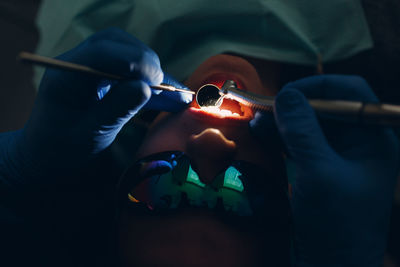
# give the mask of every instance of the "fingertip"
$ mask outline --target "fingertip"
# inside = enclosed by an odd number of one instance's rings
[[[164,74],[160,66],[160,61],[157,54],[153,51],[149,49],[148,51],[142,51],[142,56],[139,63],[136,65],[140,66],[139,70],[140,70],[141,75],[140,75],[143,80],[147,82],[151,85],[158,85],[162,82],[164,78]]]
[[[139,81],[125,81],[116,83],[98,104],[93,107],[93,114],[95,117],[95,123],[99,126],[107,126],[118,127],[122,126],[131,118],[147,103],[151,96],[151,89],[145,82]]]
[[[192,94],[184,93],[180,93],[180,99],[183,104],[190,104],[193,100],[193,96]]]
[[[308,121],[308,122],[316,120],[314,111],[313,111],[304,95],[298,90],[294,88],[284,88],[286,89],[279,92],[275,99],[274,108],[274,116],[278,126],[281,130],[285,130],[291,129],[295,130],[295,128],[300,127]]]
[[[149,101],[147,103],[144,108],[147,109],[164,111],[173,112],[178,112],[186,108],[189,103],[190,103],[192,96],[184,93],[164,91],[157,95],[153,95]]]
[[[160,110],[173,112],[177,112],[183,109],[190,103],[193,101],[193,95],[188,93],[164,91],[158,92],[161,90],[153,90],[153,96],[145,108],[150,109]],[[179,88],[186,89],[184,88],[188,88],[182,84],[166,73],[163,72],[162,83],[174,86],[174,87]]]
[[[294,88],[286,87],[285,89],[280,91],[276,97],[275,100],[274,107],[275,113],[279,114],[282,112],[292,112],[299,108],[300,107],[304,106],[307,101],[307,100],[303,94],[298,90]]]
[[[138,85],[138,89],[139,87],[138,93],[141,93],[141,102],[145,103],[146,102],[151,98],[152,93],[151,89],[148,84],[142,81],[138,81],[140,82],[135,82],[135,86],[136,88],[136,83],[140,84]]]
[[[144,64],[143,63],[141,71],[140,78],[146,82],[150,85],[160,85],[162,82],[164,78],[164,74],[160,67],[155,65],[156,64],[151,64],[148,62]]]
[[[273,140],[276,141],[278,136],[275,122],[273,113],[271,112],[263,112],[257,111],[254,117],[249,123],[250,132],[260,140],[264,143],[268,142]]]
[[[156,95],[160,95],[158,94],[162,93],[162,90],[152,89],[152,94]]]
[[[153,82],[155,83],[152,83],[158,85],[162,83],[164,79],[164,74],[162,70],[161,69],[160,67],[156,72],[157,72],[153,79],[154,80]]]
[[[263,112],[257,111],[254,116],[254,117],[249,123],[250,128],[257,131],[258,131],[259,128],[261,131],[265,128],[271,128],[274,124],[273,112]]]
[[[303,94],[298,90],[294,88],[287,88],[279,93],[276,98],[274,108],[274,115],[278,130],[290,154],[299,159],[304,156],[309,156],[310,154],[327,155],[332,152],[321,129],[318,120],[314,111]]]

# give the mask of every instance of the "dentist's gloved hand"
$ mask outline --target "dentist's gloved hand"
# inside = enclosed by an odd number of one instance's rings
[[[319,121],[305,98],[354,100],[369,102],[377,102],[378,100],[366,82],[361,77],[338,75],[322,75],[308,78],[287,84],[276,97],[274,109],[275,122],[290,159],[294,165],[296,175],[293,187],[291,203],[294,221],[296,266],[381,266],[385,249],[393,193],[399,166],[399,143],[393,131],[388,128],[361,126],[325,120]],[[260,114],[251,124],[252,130],[258,136],[266,135],[271,126],[271,121],[268,114]]]
[[[149,48],[134,37],[121,30],[113,28],[95,34],[77,47],[58,57],[59,59],[88,66],[101,71],[130,78],[123,81],[106,81],[94,76],[86,74],[53,69],[48,69],[43,77],[32,115],[23,130],[12,133],[4,134],[0,137],[3,141],[0,148],[0,176],[7,177],[9,183],[24,183],[25,178],[35,174],[39,176],[49,174],[53,169],[58,171],[79,166],[109,147],[122,127],[147,103],[148,108],[176,111],[186,106],[191,100],[191,95],[187,94],[157,92],[157,101],[152,102],[150,85],[157,85],[164,81],[174,85],[178,84],[170,77],[164,76],[158,56]]]

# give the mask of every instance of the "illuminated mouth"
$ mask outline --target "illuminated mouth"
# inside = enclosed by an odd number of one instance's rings
[[[221,106],[204,106],[200,108],[202,110],[206,112],[217,116],[224,117],[239,117],[250,116],[250,112],[248,112],[248,108],[240,103],[234,100],[230,99],[223,99]]]
[[[201,107],[196,103],[193,102],[191,108],[189,108],[190,113],[194,114],[196,116],[201,119],[208,120],[212,119],[215,120],[222,120],[227,122],[230,121],[245,121],[245,122],[249,121],[254,117],[252,109],[234,100],[228,99],[224,99],[220,107],[216,106],[207,106]]]
[[[202,114],[208,116],[212,118],[234,120],[243,120],[248,121],[253,118],[253,113],[252,109],[232,99],[224,98],[217,101],[218,97],[218,90],[225,81],[226,79],[226,75],[214,75],[206,80],[206,85],[200,88],[199,94],[197,95],[196,100],[192,104],[192,111],[197,114]],[[220,105],[215,103],[222,101]],[[211,106],[207,104],[212,103]],[[205,92],[207,93],[200,93]],[[209,96],[208,91],[210,94]]]

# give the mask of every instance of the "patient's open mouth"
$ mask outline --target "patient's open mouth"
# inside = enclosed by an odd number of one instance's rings
[[[245,122],[249,121],[254,117],[252,109],[241,104],[234,100],[224,99],[224,101],[220,107],[215,106],[201,107],[197,105],[193,105],[188,111],[189,112],[197,117],[197,118],[207,120],[219,120],[229,122],[235,121],[239,122],[243,121]]]
[[[231,112],[232,114],[236,114],[240,116],[244,116],[245,114],[245,106],[238,102],[234,100],[230,99],[224,99],[220,107],[220,110],[227,110]]]
[[[235,100],[226,98],[222,98],[218,101],[218,89],[223,82],[221,77],[218,75],[207,79],[208,83],[200,88],[201,92],[207,92],[205,93],[198,93],[196,100],[192,104],[191,112],[203,116],[207,116],[211,118],[218,119],[239,120],[243,120],[247,121],[253,119],[253,113],[252,109],[240,103]],[[212,95],[207,95],[208,92]],[[222,78],[226,78],[225,76]]]
[[[238,117],[249,116],[248,111],[246,114],[246,107],[243,105],[234,100],[228,99],[223,99],[221,106],[206,106],[200,107],[198,108],[207,113],[211,113],[209,114],[221,117],[233,117],[231,116]]]

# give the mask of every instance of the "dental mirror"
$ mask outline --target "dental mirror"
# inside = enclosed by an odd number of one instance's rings
[[[216,85],[210,84],[205,84],[198,90],[196,96],[196,100],[199,106],[202,107],[206,107],[210,106],[215,107],[219,107],[221,106],[223,97],[222,98],[220,94],[220,90]]]

